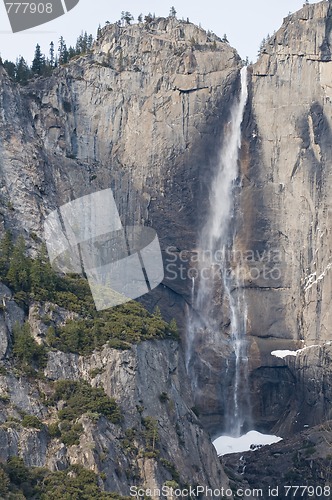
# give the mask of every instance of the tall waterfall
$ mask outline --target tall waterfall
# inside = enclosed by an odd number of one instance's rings
[[[188,322],[187,355],[187,367],[189,367],[193,352],[196,335],[198,331],[206,335],[211,344],[220,334],[220,319],[223,315],[221,303],[225,303],[230,321],[228,329],[230,347],[228,346],[230,357],[233,361],[232,365],[233,381],[231,389],[232,393],[227,396],[228,406],[226,411],[224,431],[228,434],[234,436],[239,436],[245,423],[249,405],[246,399],[248,392],[246,387],[247,381],[246,311],[245,298],[238,271],[229,257],[236,236],[232,221],[234,217],[235,205],[234,187],[238,174],[239,151],[241,146],[241,126],[248,95],[247,84],[247,67],[241,69],[241,91],[240,96],[236,98],[231,110],[231,118],[226,130],[218,162],[218,167],[210,189],[208,217],[199,237],[199,281],[192,290],[192,294],[196,292],[193,302],[194,311],[190,316]]]

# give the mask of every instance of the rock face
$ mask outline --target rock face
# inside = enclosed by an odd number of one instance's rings
[[[248,303],[248,329],[252,342],[252,378],[255,387],[260,371],[265,378],[274,380],[272,384],[260,381],[261,399],[256,405],[257,421],[285,419],[285,412],[296,392],[299,399],[307,400],[308,387],[311,383],[310,373],[299,369],[305,356],[314,372],[320,369],[321,355],[300,354],[296,370],[280,366],[280,359],[270,357],[271,350],[280,349],[280,339],[285,339],[282,349],[308,346],[324,343],[331,340],[332,286],[332,215],[331,126],[331,101],[332,63],[330,47],[332,42],[331,33],[332,12],[330,3],[325,1],[314,5],[305,5],[303,9],[285,19],[282,28],[268,41],[259,62],[251,68],[250,103],[244,134],[242,164],[244,183],[241,199],[246,223],[241,232],[241,244],[244,249],[254,249],[259,254],[268,256],[262,264],[253,263],[261,272],[259,279],[246,282],[246,295]],[[306,418],[317,423],[323,419],[323,412],[314,405],[306,408]],[[260,414],[259,406],[267,408],[264,398],[275,391],[275,402],[265,417]],[[320,388],[316,386],[314,399],[326,391],[326,386],[320,377]],[[287,426],[296,425],[291,411]],[[309,33],[315,33],[314,39]]]
[[[150,307],[159,304],[166,318],[176,317],[180,326],[185,324],[184,308],[190,299],[190,281],[186,276],[187,262],[182,273],[172,264],[179,261],[179,252],[184,249],[190,256],[195,249],[196,227],[203,219],[209,185],[220,146],[222,131],[229,118],[229,108],[239,84],[240,57],[227,43],[191,24],[169,18],[124,28],[114,25],[106,27],[91,53],[55,70],[50,78],[33,80],[24,89],[15,86],[0,66],[0,107],[1,229],[24,235],[32,254],[43,239],[43,221],[52,210],[73,199],[111,186],[124,225],[143,224],[157,229],[165,261],[165,279],[162,286],[145,299]],[[6,309],[0,318],[0,355],[6,362],[1,377],[1,460],[19,454],[29,466],[46,466],[53,470],[62,470],[70,464],[81,464],[99,473],[105,472],[104,489],[129,495],[129,484],[160,488],[166,481],[206,485],[216,488],[228,483],[209,439],[192,409],[194,404],[189,381],[185,373],[182,346],[169,342],[147,343],[122,353],[107,348],[87,358],[51,351],[45,374],[47,380],[33,382],[15,374],[7,358],[11,353],[11,328],[5,315],[23,321],[24,313],[16,310],[9,290]],[[45,426],[55,420],[52,411],[46,407],[39,394],[49,394],[51,382],[62,378],[84,380],[101,387],[121,405],[125,417],[122,426],[115,426],[102,417],[97,420],[83,416],[80,421],[84,430],[79,445],[66,446],[57,438],[51,438]],[[47,325],[42,318],[62,325],[71,315],[49,303],[30,305],[28,318],[33,336],[38,343],[44,343]],[[158,436],[155,454],[144,454],[144,420],[147,416],[156,419]],[[21,415],[26,413],[39,418],[45,425],[40,429],[21,427]],[[131,433],[129,446],[126,431]]]
[[[147,299],[152,306],[161,300],[161,306],[168,318],[177,317],[178,323],[183,323],[183,309],[190,296],[187,276],[172,267],[173,255],[184,249],[190,252],[195,248],[196,226],[204,211],[211,172],[220,144],[221,130],[229,118],[229,106],[236,88],[241,61],[234,49],[216,37],[191,24],[169,18],[124,28],[114,25],[105,28],[92,53],[54,71],[51,78],[34,80],[28,87],[20,90],[13,86],[2,69],[0,75],[0,92],[3,117],[0,132],[3,139],[1,154],[3,214],[3,226],[14,228],[28,237],[31,232],[42,238],[42,222],[50,211],[73,199],[108,187],[112,188],[123,224],[137,224],[152,226],[157,230],[165,258],[165,283]]]
[[[46,380],[39,382],[18,378],[9,371],[0,376],[0,412],[2,424],[0,428],[0,460],[5,461],[9,456],[20,455],[28,466],[48,467],[52,471],[63,470],[70,465],[79,464],[99,474],[104,474],[104,490],[129,495],[131,486],[140,486],[144,488],[162,488],[163,484],[176,478],[178,484],[201,484],[215,488],[229,484],[209,439],[191,408],[193,404],[191,391],[177,341],[155,341],[144,343],[124,352],[106,348],[87,357],[51,351],[45,371]],[[41,430],[22,427],[19,422],[20,412],[37,417],[46,424],[55,420],[52,408],[47,408],[40,398],[40,394],[50,394],[52,381],[60,379],[75,380],[86,380],[94,387],[103,387],[108,395],[116,399],[124,415],[124,421],[119,425],[112,424],[105,417],[95,418],[85,414],[80,419],[83,429],[79,445],[66,446],[57,438],[51,438],[44,425]],[[156,420],[155,453],[146,453],[145,448],[145,428],[142,423],[147,416]]]
[[[121,353],[107,348],[87,358],[55,352],[51,353],[45,373],[50,380],[69,379],[76,380],[85,379],[91,382],[93,386],[102,386],[107,394],[119,401],[123,411],[125,428],[139,430],[142,426],[141,421],[146,417],[154,417],[158,422],[158,443],[155,448],[160,450],[160,457],[168,460],[180,474],[182,484],[213,484],[215,488],[221,480],[226,485],[226,478],[220,466],[207,434],[203,430],[195,414],[191,409],[193,402],[190,396],[185,402],[182,396],[191,392],[185,369],[177,343],[170,341],[157,341],[142,343],[130,351]],[[102,452],[102,440],[108,445],[110,426],[105,422],[99,422],[95,428],[90,424],[89,432],[90,438],[80,444],[79,455],[88,463],[89,467],[106,473],[108,479],[106,485],[108,490],[121,491],[124,495],[129,493],[125,471],[134,465],[138,468],[145,487],[161,487],[163,483],[173,478],[165,467],[160,466],[160,458],[136,457],[130,459],[121,448],[121,434],[117,431],[117,439],[111,439],[112,450],[101,465],[97,458]],[[73,463],[77,458],[77,450],[69,450],[65,459]],[[91,442],[96,442],[97,448],[95,453],[88,452]],[[91,374],[99,369],[100,373],[92,379]],[[139,436],[134,444],[139,447]],[[109,474],[112,467],[116,474]]]
[[[260,60],[252,69],[251,88],[251,106],[252,120],[246,130],[246,140],[250,141],[249,152],[249,162],[243,196],[243,206],[251,210],[255,228],[244,242],[252,248],[260,250],[269,250],[280,256],[280,280],[277,273],[248,292],[249,308],[254,313],[249,318],[250,334],[257,337],[274,337],[299,340],[305,340],[307,344],[330,340],[331,330],[331,273],[332,269],[331,196],[330,142],[331,138],[331,97],[332,61],[329,48],[332,41],[330,29],[332,12],[328,1],[313,5],[307,5],[299,12],[286,19],[282,28],[270,39]],[[267,312],[273,311],[273,315],[265,314],[255,320],[255,305],[262,295]],[[251,199],[257,199],[256,203],[249,206],[248,191]],[[308,36],[315,31],[315,40]]]
[[[332,309],[332,173],[331,168],[332,112],[331,3],[326,1],[313,5],[306,5],[298,12],[286,18],[280,30],[268,40],[257,63],[248,68],[249,96],[242,126],[242,145],[240,163],[242,186],[236,193],[235,205],[238,209],[237,232],[233,250],[240,264],[247,309],[247,332],[249,344],[249,377],[252,411],[252,425],[259,430],[279,432],[283,435],[302,428],[308,418],[311,424],[320,422],[330,414],[329,403],[322,403],[321,398],[329,398],[326,384],[320,375],[312,388],[311,376],[320,372],[321,363],[326,351],[324,345],[331,339]],[[234,378],[232,355],[227,338],[230,315],[225,314],[220,329],[226,335],[217,342],[205,340],[204,333],[200,339],[200,360],[196,361],[197,404],[202,412],[205,424],[214,435],[222,430],[227,402],[221,386],[227,387],[233,384]],[[270,354],[274,350],[298,349],[318,344],[319,355],[312,355],[314,349],[298,356],[296,362],[279,359]],[[308,386],[313,400],[321,402],[316,404],[308,403]],[[302,419],[295,418],[296,412],[306,412]]]
[[[157,229],[166,266],[163,284],[142,300],[151,307],[159,304],[167,319],[175,317],[184,333],[187,308],[192,306],[191,285],[188,269],[197,252],[198,233],[208,212],[208,193],[233,102],[239,92],[241,59],[228,44],[190,24],[171,18],[123,28],[116,25],[106,26],[92,52],[55,70],[48,79],[36,79],[23,89],[14,85],[0,66],[0,217],[1,229],[24,234],[32,253],[41,242],[43,221],[52,210],[80,196],[111,187],[124,225],[141,224]],[[244,116],[240,168],[242,187],[236,190],[235,204],[239,212],[234,250],[242,253],[243,285],[247,306],[247,329],[249,344],[249,374],[253,425],[259,430],[274,431],[286,436],[331,418],[330,340],[332,317],[331,149],[332,131],[332,9],[329,1],[305,6],[297,13],[286,18],[281,29],[268,41],[257,63],[249,68],[249,97]],[[28,465],[45,465],[56,471],[76,462],[106,475],[103,487],[128,495],[129,483],[159,487],[169,479],[218,487],[227,482],[209,439],[191,408],[197,406],[205,428],[215,435],[222,427],[227,405],[224,389],[233,383],[232,354],[229,344],[229,318],[225,313],[217,339],[198,338],[193,395],[184,366],[183,346],[170,342],[145,343],[122,353],[106,348],[88,357],[50,352],[44,381],[33,382],[16,376],[9,365],[13,321],[25,319],[8,289],[0,287],[0,296],[6,307],[0,311],[0,360],[5,360],[8,372],[1,375],[0,458],[20,453]],[[23,429],[19,422],[8,426],[8,416],[17,420],[23,411],[48,422],[53,420],[38,391],[60,378],[84,380],[101,387],[124,408],[123,426],[85,416],[81,420],[84,431],[80,444],[67,447],[57,439],[51,439],[45,429]],[[52,315],[52,321],[64,322],[69,313],[36,303],[30,307],[29,320],[35,339],[42,344],[46,329],[39,315]],[[144,418],[156,417],[158,428],[158,454],[165,462],[144,454]],[[276,358],[270,352],[279,349],[301,349],[296,357]],[[128,450],[126,430],[138,433]]]
[[[239,489],[256,490],[256,494],[248,497],[253,499],[259,497],[265,499],[273,497],[282,500],[290,495],[294,498],[309,498],[323,496],[328,498],[331,494],[331,464],[330,460],[331,438],[331,421],[327,421],[322,425],[316,426],[309,430],[303,431],[287,441],[282,441],[276,444],[253,451],[223,457],[226,471],[232,478],[231,485],[235,490]]]

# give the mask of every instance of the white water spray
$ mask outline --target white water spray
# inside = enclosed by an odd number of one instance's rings
[[[199,241],[199,256],[200,279],[196,291],[196,297],[193,301],[194,308],[197,314],[189,318],[188,325],[187,368],[193,353],[193,345],[196,331],[205,331],[209,338],[210,343],[220,335],[220,299],[228,304],[228,308],[230,319],[229,335],[234,358],[234,381],[232,389],[232,396],[227,397],[228,407],[225,417],[226,423],[225,433],[235,436],[239,436],[247,417],[248,408],[247,395],[247,364],[246,327],[246,306],[243,288],[236,273],[228,272],[227,250],[233,246],[235,235],[230,224],[234,213],[234,185],[238,175],[238,166],[239,152],[241,145],[241,126],[248,95],[247,82],[247,68],[242,68],[241,73],[241,91],[240,96],[233,105],[231,112],[231,119],[229,123],[220,153],[217,171],[211,187],[209,199],[209,211],[206,223],[202,230]]]
[[[238,164],[239,150],[241,146],[241,125],[244,111],[248,96],[247,79],[247,67],[241,69],[241,92],[239,101],[233,105],[227,138],[220,153],[219,164],[219,168],[212,185],[210,197],[210,211],[208,219],[202,233],[201,247],[214,251],[226,246],[227,235],[229,227],[229,221],[233,206],[233,185],[238,176]]]

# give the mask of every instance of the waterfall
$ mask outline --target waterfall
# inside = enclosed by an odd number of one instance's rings
[[[241,90],[240,99],[234,103],[231,112],[231,119],[224,144],[221,150],[219,160],[219,167],[212,183],[210,197],[210,205],[208,218],[201,235],[201,248],[214,252],[226,246],[227,233],[229,228],[229,222],[233,206],[233,188],[234,182],[238,176],[238,162],[239,150],[241,146],[241,125],[244,111],[248,96],[247,83],[247,67],[241,69]]]
[[[246,398],[248,394],[246,385],[247,380],[246,309],[245,299],[240,273],[230,256],[236,235],[235,230],[231,222],[234,217],[235,205],[234,187],[238,176],[238,166],[239,152],[241,145],[241,126],[248,95],[247,84],[247,67],[241,69],[241,94],[236,99],[232,107],[230,121],[226,128],[223,144],[219,155],[217,169],[210,189],[208,217],[199,237],[199,282],[195,284],[191,294],[196,291],[196,297],[192,297],[192,310],[188,320],[187,345],[187,367],[190,368],[190,360],[194,355],[195,334],[199,331],[207,335],[210,344],[219,337],[224,313],[221,309],[221,303],[227,304],[227,309],[230,321],[229,330],[229,353],[233,360],[233,394],[227,397],[228,405],[225,417],[226,423],[225,431],[230,435],[239,436],[246,420],[248,402]]]

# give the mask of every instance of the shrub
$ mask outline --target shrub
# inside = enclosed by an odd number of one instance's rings
[[[168,460],[163,458],[161,458],[160,461],[163,466],[169,471],[172,476],[173,480],[177,482],[178,484],[180,481],[180,475],[176,468],[174,464]]]
[[[89,371],[89,375],[93,378],[94,378],[98,375],[102,374],[103,373],[105,369],[103,368],[96,368],[94,369],[93,369]]]
[[[149,417],[142,418],[142,424],[145,428],[143,435],[145,442],[146,450],[149,451],[155,451],[156,444],[157,444],[159,440],[158,427],[158,421],[152,417],[148,416]]]
[[[22,369],[41,368],[45,367],[47,358],[45,347],[36,343],[30,332],[30,325],[26,321],[22,327],[17,321],[13,328],[13,354]]]
[[[72,425],[72,426],[69,430],[62,432],[61,433],[61,439],[62,441],[66,446],[79,445],[80,437],[83,431],[83,427],[81,423],[76,423]]]
[[[142,455],[145,458],[150,458],[148,459],[157,458],[159,457],[159,451],[155,450],[156,451],[144,451]]]
[[[112,422],[116,424],[120,422],[122,417],[119,407],[114,399],[108,397],[102,388],[96,388],[92,387],[85,381],[76,382],[76,381],[61,380],[55,383],[55,392],[53,398],[54,403],[60,400],[65,400],[65,405],[63,409],[59,411],[59,416],[60,420],[67,420],[71,421],[78,418],[83,414],[87,412],[97,413],[106,417]]]
[[[51,438],[56,438],[61,437],[61,432],[59,428],[59,424],[60,423],[56,422],[48,425],[48,432]]]
[[[1,365],[0,366],[0,377],[1,375],[4,376],[8,374],[8,372],[5,366]]]
[[[99,312],[91,311],[90,316],[84,319],[74,320],[70,320],[64,325],[55,330],[50,328],[47,337],[47,341],[50,346],[65,352],[71,352],[85,355],[91,353],[95,348],[100,348],[108,342],[108,346],[115,349],[125,350],[130,348],[131,345],[146,340],[157,338],[177,337],[177,330],[175,321],[172,321],[170,325],[163,320],[158,309],[152,314],[137,302],[132,301],[107,311]]]
[[[168,400],[169,402],[169,397],[167,393],[166,392],[162,392],[159,397],[159,400],[163,403],[167,402]]]
[[[32,498],[43,500],[57,500],[61,499],[66,500],[76,499],[89,500],[102,500],[106,499],[129,500],[129,497],[124,497],[116,493],[107,493],[101,490],[98,477],[93,471],[87,470],[78,465],[71,466],[66,470],[52,473],[44,468],[27,468],[21,458],[13,457],[7,461],[7,464],[0,464],[0,494],[1,498],[13,498],[17,499]]]
[[[43,424],[36,416],[32,415],[25,415],[22,420],[22,426],[28,428],[32,428],[41,429],[43,426]]]
[[[193,406],[194,407],[191,407],[192,412],[199,418],[199,409],[198,411],[197,407]]]
[[[102,492],[98,484],[98,477],[93,471],[87,470],[80,466],[76,465],[66,470],[47,475],[43,482],[42,492],[40,498],[42,500],[59,500],[60,498],[65,500],[76,499],[89,500],[91,499],[102,500],[107,498],[124,499],[121,495],[115,495],[110,493]]]
[[[166,481],[164,484],[164,486],[169,488],[169,489],[171,488],[175,490],[176,489],[180,486],[179,485],[176,481],[172,480],[170,481]]]
[[[10,457],[7,462],[6,471],[9,477],[10,481],[19,486],[23,483],[31,481],[31,475],[29,470],[26,468],[22,459],[18,457]]]
[[[5,403],[6,403],[10,401],[10,398],[8,394],[4,393],[0,393],[0,402]]]
[[[122,340],[116,339],[112,339],[108,342],[108,346],[113,349],[122,350],[127,350],[131,348],[131,346],[129,343]]]
[[[8,476],[2,468],[0,468],[0,496],[3,497],[8,494],[8,487],[10,483],[10,480]]]

